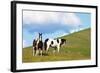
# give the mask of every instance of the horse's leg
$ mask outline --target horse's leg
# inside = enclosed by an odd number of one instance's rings
[[[39,50],[37,49],[36,48],[36,52],[35,56],[37,56],[39,54]]]
[[[48,52],[49,46],[47,46],[46,50],[46,54]]]
[[[50,45],[47,45],[47,52],[48,52]]]
[[[32,50],[33,48],[33,57],[35,55],[35,51],[33,46]]]
[[[54,47],[53,54],[56,52],[56,49]]]
[[[57,51],[59,54],[60,46],[60,45],[57,45]]]
[[[41,48],[40,50],[40,54],[42,57],[43,52]]]

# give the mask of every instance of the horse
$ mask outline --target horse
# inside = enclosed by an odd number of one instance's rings
[[[51,47],[54,48],[53,52],[54,54],[57,48],[57,50],[58,54],[60,50],[60,47],[64,44],[66,44],[66,39],[52,39],[46,38],[48,39],[45,39],[44,43],[44,47],[47,53],[49,51],[47,50]]]
[[[39,38],[38,39],[33,41],[33,56],[36,55],[38,55],[40,52],[41,57],[43,53],[43,44],[42,37],[42,33],[39,33]]]

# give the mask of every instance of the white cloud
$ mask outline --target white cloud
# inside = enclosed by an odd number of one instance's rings
[[[77,26],[81,25],[81,21],[79,17],[74,13],[64,13],[63,17],[62,15],[62,20],[61,20],[63,24],[65,24],[73,26]]]
[[[37,23],[41,24],[41,22],[43,26],[43,22],[45,24],[47,22],[52,22],[50,21],[54,22],[58,22],[58,14],[57,14],[54,12],[46,12],[32,11],[24,11],[23,13],[24,23],[28,24],[33,23]]]
[[[70,30],[70,33],[73,33],[79,31],[76,29],[72,29],[74,30]]]
[[[50,22],[53,23],[62,23],[60,25],[64,24],[65,25],[78,26],[81,24],[81,21],[79,17],[74,13],[64,13],[58,12],[60,13],[56,12],[46,12],[40,11],[42,12],[38,11],[25,11],[23,12],[24,24],[39,23],[37,24],[48,25],[46,23]]]

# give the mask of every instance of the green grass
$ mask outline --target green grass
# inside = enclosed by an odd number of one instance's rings
[[[90,29],[86,29],[84,30],[70,34],[70,35],[60,37],[58,38],[63,38],[67,40],[67,44],[62,46],[60,50],[60,53],[57,53],[53,54],[53,50],[51,50],[53,49],[49,50],[48,55],[42,56],[32,56],[32,47],[29,47],[23,48],[22,59],[22,60],[24,63],[39,62],[54,61],[63,61],[67,60],[65,61],[70,60],[84,60],[92,58],[91,57],[90,53],[91,55],[91,47],[90,42],[91,44],[90,35]]]

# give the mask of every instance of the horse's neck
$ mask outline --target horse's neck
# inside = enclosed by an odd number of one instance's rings
[[[39,36],[39,40],[42,41],[42,36]]]
[[[42,41],[42,38],[38,38],[37,41],[37,42]]]
[[[42,41],[42,37],[41,36],[40,41]]]

